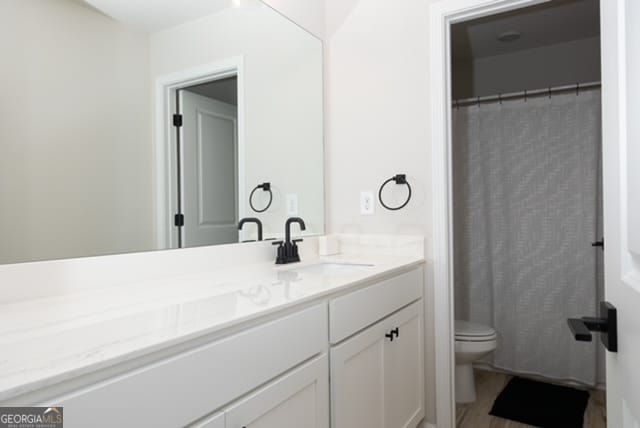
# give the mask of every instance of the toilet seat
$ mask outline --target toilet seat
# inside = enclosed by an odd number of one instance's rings
[[[455,341],[474,342],[481,342],[494,341],[497,337],[496,331],[491,327],[476,323],[466,321],[456,320],[455,323]]]

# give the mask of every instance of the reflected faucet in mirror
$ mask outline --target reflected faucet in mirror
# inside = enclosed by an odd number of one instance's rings
[[[263,238],[263,226],[261,221],[257,218],[251,217],[246,217],[248,218],[243,218],[239,221],[238,226],[238,230],[242,230],[245,223],[255,223],[257,226],[257,240],[262,242]]]
[[[303,239],[291,239],[291,225],[294,223],[298,223],[302,231],[306,230],[306,226],[304,220],[298,217],[291,217],[286,220],[285,227],[285,241],[277,241],[272,244],[274,245],[278,245],[277,253],[276,264],[286,264],[300,261],[299,252],[297,243],[303,241]]]

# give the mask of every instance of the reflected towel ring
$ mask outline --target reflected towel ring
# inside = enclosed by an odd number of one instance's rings
[[[405,207],[409,202],[412,196],[412,189],[406,178],[406,174],[398,174],[386,180],[381,186],[378,193],[378,197],[380,202],[383,207],[387,209],[392,211],[396,211],[401,209]],[[382,198],[382,193],[385,186],[392,181],[399,185],[403,184],[407,186],[408,190],[408,195],[406,201],[400,205],[396,207],[391,207],[385,204]]]
[[[251,192],[249,198],[249,203],[251,208],[254,212],[261,213],[265,212],[271,206],[273,199],[273,194],[271,190],[271,186],[269,182],[268,182],[257,185]],[[258,189],[262,189],[264,191],[269,192],[269,201],[264,208],[260,210],[255,208],[253,204],[253,198],[254,194]]]

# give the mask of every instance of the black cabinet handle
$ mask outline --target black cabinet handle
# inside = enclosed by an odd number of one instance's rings
[[[398,336],[399,338],[399,328],[397,327],[390,332],[393,334],[395,334],[396,339]]]
[[[389,332],[391,333],[385,334],[385,337],[389,338],[391,342],[393,341],[394,337],[393,331]]]

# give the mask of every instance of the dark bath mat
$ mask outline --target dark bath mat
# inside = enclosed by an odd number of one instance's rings
[[[589,392],[568,387],[551,384],[515,377],[507,385],[496,399],[489,414],[495,416],[543,428],[582,428],[584,415],[589,399]]]

